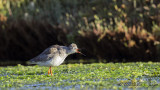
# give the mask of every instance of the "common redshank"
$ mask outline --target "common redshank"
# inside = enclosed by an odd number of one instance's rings
[[[28,61],[28,64],[36,64],[40,66],[45,66],[49,67],[48,74],[49,75],[50,73],[52,77],[52,72],[51,67],[56,66],[58,66],[63,63],[63,62],[67,56],[74,53],[78,53],[82,54],[79,50],[76,44],[73,43],[68,46],[70,47],[65,46],[55,45],[53,45],[44,50],[41,54]]]

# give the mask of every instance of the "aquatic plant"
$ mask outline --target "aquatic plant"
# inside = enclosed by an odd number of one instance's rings
[[[128,88],[133,87],[131,88],[142,87],[146,87],[155,86],[159,87],[160,65],[160,63],[154,63],[150,62],[146,63],[138,62],[136,63],[103,63],[83,64],[73,64],[63,65],[56,67],[53,68],[54,75],[52,76],[46,74],[48,73],[46,73],[48,69],[47,67],[31,66],[25,66],[21,65],[15,66],[0,67],[0,88],[21,88],[48,87],[59,87],[64,88],[66,87],[75,88],[77,85],[80,89],[80,87],[84,87],[95,88],[95,87],[102,88],[122,88],[126,87]]]

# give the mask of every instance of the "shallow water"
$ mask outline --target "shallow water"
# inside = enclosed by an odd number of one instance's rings
[[[109,79],[106,79],[106,81],[109,80],[116,80],[117,82],[124,81],[128,80],[128,82],[121,84],[116,84],[112,83],[113,86],[109,88],[108,88],[101,86],[95,86],[81,85],[77,85],[61,86],[46,86],[46,83],[32,84],[33,85],[27,84],[29,85],[25,85],[22,87],[18,87],[4,88],[0,88],[0,90],[2,89],[13,90],[23,90],[21,89],[26,90],[72,90],[70,89],[75,90],[100,90],[98,89],[102,90],[111,89],[116,89],[131,90],[135,89],[138,90],[144,90],[148,89],[153,90],[160,90],[160,87],[155,86],[155,82],[156,84],[160,84],[160,77],[150,77],[144,76],[142,77],[136,78],[137,82],[136,81],[136,85],[133,85],[132,80],[126,79],[111,79],[113,78]],[[143,87],[140,85],[144,82],[147,82],[148,86],[149,87]],[[81,80],[76,80],[77,82]],[[65,79],[64,82],[66,81]],[[140,81],[141,79],[141,83]]]
[[[63,89],[68,90],[68,89],[79,90],[97,90],[116,89],[120,89],[129,90],[136,89],[140,90],[142,89],[146,90],[148,88],[160,89],[160,63],[108,63],[107,64],[101,63],[96,63],[94,64],[74,64],[62,65],[58,67],[54,67],[53,69],[54,73],[53,77],[49,76],[47,72],[48,72],[48,68],[46,67],[32,66],[23,66],[23,65],[4,67],[0,67],[0,82],[1,86],[0,90],[2,89],[15,90],[23,90],[21,89],[31,90],[35,89],[37,90],[41,89],[46,90],[59,90]]]
[[[92,87],[84,86],[76,85],[74,86],[69,86],[63,87],[59,87],[45,86],[30,87],[24,87],[14,88],[16,87],[10,88],[0,88],[3,89],[7,90],[5,89],[10,90],[108,90],[108,88],[98,87],[94,86],[96,87]],[[129,87],[122,87],[118,86],[120,87],[110,88],[111,89],[109,90],[114,89],[120,90],[118,89],[129,90],[134,90],[132,89],[141,90],[160,90],[160,87],[156,87],[152,86],[148,87],[133,87],[135,88]]]

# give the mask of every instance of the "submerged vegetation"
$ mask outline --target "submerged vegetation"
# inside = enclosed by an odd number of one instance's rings
[[[110,88],[114,89],[131,88],[149,87],[152,86],[157,87],[155,86],[160,86],[160,63],[154,63],[150,62],[146,63],[138,62],[136,63],[103,63],[83,64],[73,64],[63,65],[56,67],[53,68],[54,75],[53,76],[47,75],[48,67],[30,66],[21,66],[23,65],[14,66],[0,67],[0,88],[33,88],[38,87],[40,88],[45,86],[45,88],[50,87],[55,88],[55,87],[59,88],[63,88],[67,87],[68,89],[77,88],[86,88],[84,87],[91,88]]]

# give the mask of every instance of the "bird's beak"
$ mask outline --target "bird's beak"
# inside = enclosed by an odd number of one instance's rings
[[[85,56],[87,55],[85,55],[78,50],[80,49],[77,49],[76,52],[81,54]]]

